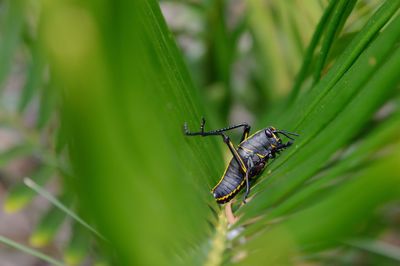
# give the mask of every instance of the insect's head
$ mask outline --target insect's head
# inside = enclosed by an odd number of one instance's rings
[[[290,132],[288,132],[284,130],[279,130],[273,127],[269,127],[265,129],[265,133],[267,137],[270,141],[270,143],[277,144],[281,144],[282,142],[282,141],[279,135],[281,134],[292,140],[294,140],[291,136],[300,136],[298,134]],[[288,135],[292,135],[290,136]]]
[[[278,133],[275,127],[269,127],[265,129],[265,134],[267,138],[268,138],[270,143],[277,144],[281,144],[282,142],[282,141],[276,133]]]

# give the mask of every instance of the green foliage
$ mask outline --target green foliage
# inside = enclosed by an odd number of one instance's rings
[[[122,2],[118,4],[89,2],[83,7],[66,2],[62,4],[49,4],[45,7],[44,20],[41,34],[59,78],[58,82],[65,87],[64,115],[67,131],[72,142],[79,145],[69,145],[71,157],[80,180],[77,186],[88,211],[94,216],[100,228],[113,244],[122,264],[129,265],[142,264],[179,263],[184,247],[194,246],[196,242],[206,241],[207,218],[209,214],[208,204],[215,205],[208,191],[222,161],[218,160],[218,146],[213,138],[201,143],[183,138],[182,125],[186,119],[192,128],[200,121],[201,111],[198,94],[191,83],[172,37],[165,35],[167,30],[156,2]],[[77,43],[75,39],[85,37],[85,42]],[[133,24],[124,21],[129,17],[133,17]],[[147,45],[151,40],[155,41],[154,45]],[[110,45],[116,49],[104,49]],[[105,22],[108,27],[100,27]]]
[[[31,1],[18,0],[16,1],[1,1],[0,6],[0,32],[1,36],[0,45],[0,77],[1,89],[0,114],[0,130],[2,134],[2,144],[5,148],[1,150],[0,158],[2,181],[9,186],[3,207],[6,214],[20,211],[31,204],[38,194],[20,181],[27,175],[39,185],[60,183],[59,176],[69,171],[69,167],[66,161],[62,142],[56,136],[57,148],[57,155],[53,148],[53,141],[54,129],[58,122],[57,98],[59,94],[53,84],[49,67],[38,38],[37,30],[40,5]],[[59,232],[60,225],[64,222],[66,214],[52,206],[42,214],[34,230],[26,241],[35,247],[40,247],[52,245],[52,241]],[[64,265],[60,260],[52,258],[52,254],[44,254],[1,235],[1,242],[55,265]],[[67,198],[74,198],[75,193],[65,188]],[[15,164],[21,169],[17,174],[8,166]],[[8,232],[0,232],[8,235],[19,228],[13,228]],[[90,239],[91,235],[85,237]]]
[[[0,82],[10,75],[13,59],[23,47],[28,56],[25,60],[25,82],[11,111],[5,106],[0,106],[5,118],[1,123],[21,133],[23,139],[0,155],[0,163],[5,166],[17,159],[35,157],[35,169],[27,173],[36,183],[28,182],[29,188],[17,184],[9,193],[5,207],[15,211],[27,205],[37,193],[53,203],[48,214],[43,216],[33,235],[48,243],[55,235],[65,216],[72,218],[72,234],[63,254],[67,265],[80,265],[86,256],[98,256],[100,262],[119,265],[272,265],[308,263],[350,265],[363,261],[389,265],[398,263],[397,247],[386,241],[398,233],[396,206],[399,202],[400,118],[399,106],[400,32],[399,1],[310,1],[306,6],[300,1],[271,1],[251,0],[239,8],[229,1],[161,1],[161,7],[178,7],[196,17],[198,30],[168,27],[156,0],[130,1],[126,0],[106,1],[87,0],[83,1],[43,1],[34,21],[27,19],[32,4],[24,1],[6,1],[7,12],[2,21],[4,40],[0,45]],[[209,192],[223,171],[223,153],[226,149],[218,138],[186,138],[181,131],[185,121],[194,132],[205,114],[208,129],[227,126],[243,108],[255,121],[252,131],[271,125],[301,134],[293,145],[269,164],[266,170],[253,184],[248,205],[234,200],[233,211],[241,218],[232,226],[228,226],[225,213]],[[79,213],[42,188],[57,173],[63,177],[62,190],[69,199],[77,199]],[[182,52],[175,41],[185,47],[185,38],[192,38],[201,51],[196,57],[190,54],[190,47]],[[3,242],[50,262],[50,257],[2,238]],[[27,127],[24,121],[33,105],[38,110],[33,123]]]

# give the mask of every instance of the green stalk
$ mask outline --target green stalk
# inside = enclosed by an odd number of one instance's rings
[[[56,207],[69,216],[86,228],[100,238],[100,239],[105,240],[104,236],[100,234],[100,233],[81,218],[75,213],[67,207],[60,201],[52,195],[47,191],[34,182],[32,179],[28,178],[24,178],[24,182],[26,186],[27,186],[49,201]]]
[[[22,252],[33,256],[37,258],[47,262],[53,265],[60,266],[65,266],[65,264],[60,261],[53,258],[45,254],[35,250],[23,245],[3,236],[0,236],[0,242],[16,249]]]
[[[225,251],[226,247],[228,226],[228,222],[224,211],[223,210],[219,212],[218,218],[217,225],[215,229],[215,234],[211,242],[210,252],[209,253],[205,263],[203,264],[206,266],[218,266],[222,265],[223,259],[223,255]]]

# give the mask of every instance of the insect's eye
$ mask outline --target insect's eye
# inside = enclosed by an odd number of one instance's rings
[[[272,138],[273,136],[270,130],[268,128],[265,132],[265,133],[268,138]]]

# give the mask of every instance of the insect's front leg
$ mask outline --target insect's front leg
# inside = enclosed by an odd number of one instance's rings
[[[277,148],[277,150],[280,151],[285,149],[293,144],[293,142],[291,141],[286,142],[288,143],[280,144]]]

